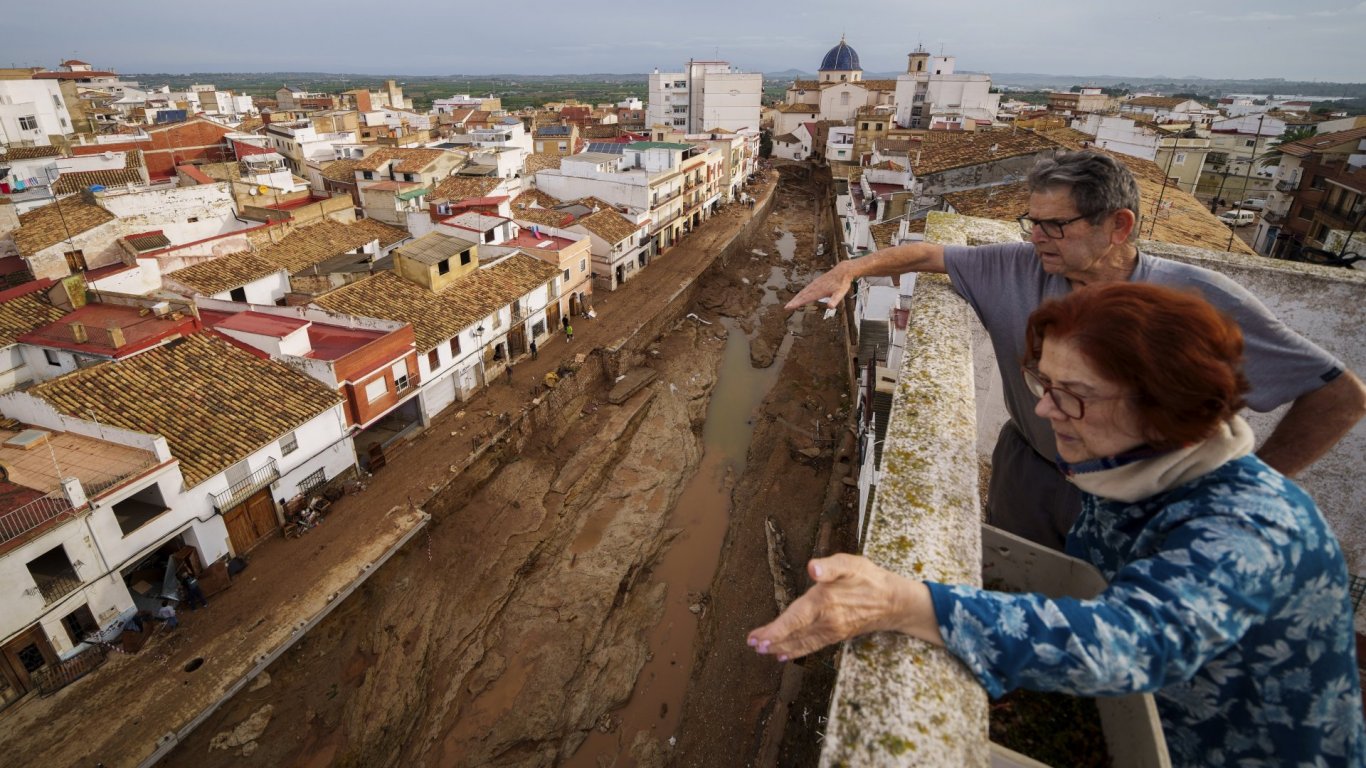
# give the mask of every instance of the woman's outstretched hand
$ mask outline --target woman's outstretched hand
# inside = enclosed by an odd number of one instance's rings
[[[776,655],[780,661],[807,655],[833,643],[871,632],[884,630],[901,631],[942,646],[928,590],[923,583],[905,578],[877,566],[863,557],[846,554],[837,554],[830,557],[810,560],[807,571],[815,584],[774,621],[751,632],[746,642],[760,654]]]

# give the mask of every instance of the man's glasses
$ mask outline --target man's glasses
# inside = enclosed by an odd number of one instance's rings
[[[1084,419],[1086,403],[1109,400],[1124,399],[1125,395],[1083,397],[1060,386],[1047,382],[1040,372],[1027,366],[1022,366],[1024,378],[1030,392],[1036,397],[1041,399],[1046,395],[1050,397],[1054,405],[1069,419]]]
[[[1054,239],[1064,238],[1064,227],[1077,221],[1087,218],[1084,214],[1065,220],[1045,220],[1033,219],[1026,215],[1017,219],[1025,236],[1032,236],[1034,226],[1038,226],[1047,237]]]

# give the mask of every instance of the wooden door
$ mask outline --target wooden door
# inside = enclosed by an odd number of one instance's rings
[[[577,316],[581,314],[581,307],[579,295],[576,293],[570,296],[569,312],[573,316]]]
[[[263,539],[275,531],[279,526],[269,488],[264,488],[224,514],[224,521],[229,533],[234,552],[239,555],[248,551]]]
[[[510,329],[508,340],[509,346],[509,359],[513,356],[522,354],[527,351],[525,327],[523,323],[519,322]]]
[[[552,333],[556,332],[560,325],[560,309],[559,302],[555,301],[550,303],[547,307],[547,315],[548,323],[547,332]]]
[[[0,664],[6,677],[21,695],[33,687],[31,675],[46,666],[57,663],[58,659],[40,625],[34,625],[17,636],[3,647],[3,660]]]

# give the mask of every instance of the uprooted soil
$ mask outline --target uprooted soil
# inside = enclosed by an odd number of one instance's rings
[[[539,433],[503,446],[497,471],[458,478],[434,501],[429,536],[419,536],[268,670],[268,682],[244,691],[222,707],[165,760],[166,766],[368,766],[746,765],[757,759],[782,678],[782,667],[746,649],[744,633],[774,616],[781,599],[804,587],[800,571],[816,544],[846,412],[845,365],[837,322],[808,311],[790,319],[781,304],[825,261],[814,255],[822,188],[786,175],[768,221],[740,253],[713,266],[692,309],[710,325],[686,318],[670,328],[644,357],[658,378],[620,406],[606,405],[607,380],[582,383],[584,393]],[[677,728],[626,733],[632,694],[649,659],[664,650],[650,644],[671,587],[654,573],[679,536],[677,502],[702,460],[701,431],[727,337],[720,315],[750,339],[750,360],[783,366],[753,420],[753,436],[743,473],[720,479],[732,503],[716,570],[690,598],[695,625],[686,689],[657,715]],[[401,463],[380,472],[404,472]]]

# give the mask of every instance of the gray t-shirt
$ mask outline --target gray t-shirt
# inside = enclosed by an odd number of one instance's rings
[[[1048,421],[1033,414],[1037,399],[1028,390],[1019,366],[1025,355],[1025,333],[1028,317],[1044,300],[1067,294],[1071,285],[1064,277],[1043,271],[1031,243],[1008,243],[975,247],[945,246],[945,264],[954,288],[972,305],[990,336],[1002,376],[1006,405],[1011,417],[1036,451],[1047,458],[1056,455],[1055,441]],[[1237,321],[1244,335],[1244,371],[1251,388],[1246,399],[1252,409],[1266,412],[1316,389],[1341,374],[1344,366],[1334,357],[1278,320],[1257,298],[1229,278],[1213,271],[1140,253],[1131,280],[1198,289],[1210,303]]]

